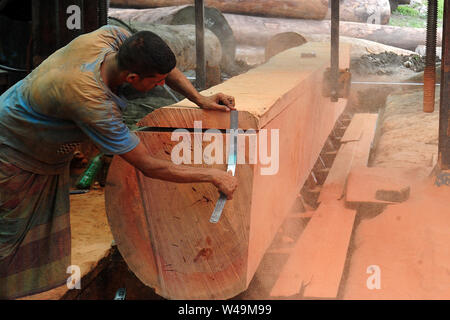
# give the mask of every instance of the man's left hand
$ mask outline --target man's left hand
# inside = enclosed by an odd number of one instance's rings
[[[235,101],[234,97],[221,93],[217,93],[217,94],[210,96],[203,96],[197,104],[202,108],[204,109],[224,111],[228,112],[231,110],[235,110]]]

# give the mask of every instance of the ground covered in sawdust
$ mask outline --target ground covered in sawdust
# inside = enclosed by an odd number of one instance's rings
[[[448,205],[450,188],[446,186],[436,187],[433,177],[421,181],[419,176],[411,176],[411,195],[409,200],[401,204],[391,205],[377,215],[369,215],[363,211],[358,212],[358,217],[348,258],[348,266],[340,295],[343,299],[450,299],[450,209]],[[384,167],[421,168],[431,169],[433,158],[437,155],[438,139],[438,111],[428,115],[422,112],[422,92],[418,91],[388,96],[381,135],[372,165]],[[379,289],[373,288],[376,284],[373,269],[379,271]]]
[[[107,255],[110,249],[113,238],[110,230],[105,211],[104,194],[103,189],[97,189],[85,194],[75,195],[70,195],[70,207],[72,250],[72,265],[79,265],[82,277],[92,271],[100,260]],[[60,299],[68,290],[66,285],[35,295],[26,297],[25,299],[43,299],[47,300]]]
[[[381,136],[377,144],[374,161],[371,166],[384,167],[392,167],[431,166],[433,161],[437,157],[438,145],[439,105],[439,91],[436,89],[436,104],[434,113],[424,113],[422,110],[423,94],[421,90],[394,94],[388,96],[381,129]]]
[[[105,211],[104,192],[102,188],[98,190],[91,190],[88,194],[75,195],[71,195],[71,221],[72,243],[72,263],[80,266],[82,274],[91,270],[110,248],[113,239],[107,219]]]

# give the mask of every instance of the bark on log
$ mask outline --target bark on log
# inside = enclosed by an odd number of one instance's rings
[[[367,23],[383,24],[388,24],[390,19],[391,13],[391,8],[389,0],[343,0],[340,5],[340,20],[345,21]],[[330,19],[330,9],[327,15],[327,19]]]
[[[297,32],[306,36],[310,34],[330,34],[330,21],[300,20],[276,18],[269,18],[230,14],[224,14],[233,31],[237,44],[241,44],[264,47],[269,39],[276,34],[284,32]],[[389,26],[383,25],[367,24],[352,22],[340,22],[340,35],[343,36],[365,39],[408,50],[414,51],[419,44],[425,44],[426,38],[426,30],[417,28]],[[442,29],[438,29],[437,46],[441,46],[442,34]]]
[[[177,67],[182,71],[191,70],[195,69],[196,65],[195,29],[195,25],[182,25],[178,26],[162,25],[134,22],[127,23],[131,28],[137,31],[141,31],[145,30],[153,32],[162,38],[173,51],[177,59]],[[211,67],[216,67],[220,65],[222,54],[221,44],[216,36],[210,30],[205,30],[205,53],[207,65]],[[124,25],[111,19],[109,23],[123,27]]]
[[[216,8],[223,12],[258,15],[264,16],[283,17],[310,19],[316,19],[320,20],[325,18],[328,10],[328,0],[205,0],[205,6]],[[188,4],[190,5],[194,2],[191,0],[111,0],[111,5],[119,7],[149,8],[156,7],[163,7],[184,5]]]
[[[194,6],[185,6],[168,7],[149,9],[109,9],[109,15],[120,19],[126,22],[138,22],[144,24],[182,25],[195,24],[195,17]],[[214,8],[205,7],[205,14],[206,27],[216,35],[220,42],[222,47],[222,57],[221,68],[225,69],[234,63],[236,46],[232,29],[220,11]]]

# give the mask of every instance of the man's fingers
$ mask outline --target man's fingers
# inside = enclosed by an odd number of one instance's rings
[[[215,110],[217,110],[229,112],[230,110],[227,106],[218,104],[215,104],[213,108]]]
[[[234,97],[226,95],[222,93],[218,93],[217,96],[218,102],[223,104],[227,106],[229,108],[233,110],[235,109],[235,102]]]

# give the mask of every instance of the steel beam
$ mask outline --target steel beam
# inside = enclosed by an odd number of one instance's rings
[[[442,48],[441,81],[440,104],[439,135],[439,163],[442,170],[446,170],[450,169],[450,0],[445,0],[444,7],[443,31]]]
[[[204,26],[204,0],[195,0],[195,11],[196,33],[196,81],[197,87],[201,90],[205,89],[206,85],[206,61],[205,57]]]
[[[331,0],[331,53],[330,66],[331,78],[330,76],[331,84],[331,101],[335,102],[338,101],[338,91],[339,69],[339,27],[340,13],[339,15],[340,7],[339,0]]]

